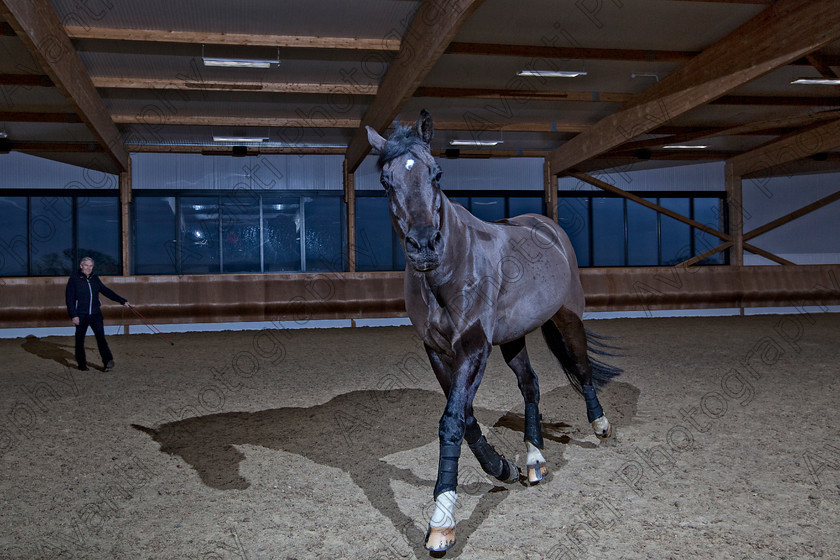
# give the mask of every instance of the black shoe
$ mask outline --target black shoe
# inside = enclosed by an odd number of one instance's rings
[[[90,369],[86,366],[79,366],[78,370],[79,369],[81,371],[87,371]]]
[[[104,371],[108,371],[112,370],[115,366],[115,364],[113,360],[110,360],[105,364]]]

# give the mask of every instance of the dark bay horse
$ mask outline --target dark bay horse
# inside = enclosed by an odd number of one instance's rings
[[[520,480],[516,464],[497,453],[484,437],[473,413],[473,402],[493,345],[500,346],[504,359],[516,376],[525,404],[525,434],[528,481],[536,484],[548,471],[541,451],[543,444],[538,382],[526,352],[525,335],[538,327],[575,388],[584,395],[589,420],[598,438],[608,438],[611,427],[598,401],[594,388],[621,372],[589,357],[587,334],[582,325],[584,298],[575,255],[568,237],[558,224],[541,215],[528,214],[494,223],[483,222],[446,197],[440,188],[441,171],[429,150],[434,128],[430,114],[424,110],[413,127],[398,127],[387,140],[367,126],[368,141],[379,153],[380,180],[387,193],[392,222],[406,255],[405,298],[409,318],[425,344],[431,366],[448,400],[439,424],[440,455],[434,495],[435,506],[425,544],[431,551],[445,551],[455,543],[454,509],[461,443],[465,439],[486,473],[506,483]]]

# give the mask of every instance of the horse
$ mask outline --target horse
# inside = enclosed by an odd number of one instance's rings
[[[464,439],[486,473],[507,484],[521,480],[518,465],[497,452],[484,436],[473,414],[473,402],[494,344],[500,347],[504,360],[516,376],[525,405],[525,431],[527,484],[538,484],[549,472],[544,456],[538,380],[528,358],[524,336],[538,328],[575,389],[584,396],[588,420],[598,438],[610,438],[611,426],[598,400],[595,390],[622,371],[589,355],[610,346],[583,328],[584,297],[576,257],[568,236],[557,223],[542,215],[527,214],[491,223],[479,219],[445,196],[440,185],[442,172],[431,153],[430,144],[434,130],[431,115],[424,109],[413,126],[397,126],[387,140],[371,127],[366,127],[369,144],[378,151],[377,169],[387,195],[392,223],[406,256],[404,288],[406,312],[422,340],[432,368],[447,399],[439,424],[439,460],[434,495],[435,506],[426,535],[425,547],[432,552],[443,552],[455,545],[454,509],[457,497],[458,463]]]

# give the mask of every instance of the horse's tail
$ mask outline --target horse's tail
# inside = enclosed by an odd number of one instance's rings
[[[593,384],[597,387],[601,387],[624,371],[619,368],[608,364],[593,356],[622,356],[613,352],[621,349],[606,342],[611,339],[586,330],[585,335],[588,351],[588,358],[590,366]],[[560,363],[573,388],[583,395],[583,381],[580,377],[575,361],[560,331],[551,320],[542,325],[542,332],[545,340],[550,349]]]

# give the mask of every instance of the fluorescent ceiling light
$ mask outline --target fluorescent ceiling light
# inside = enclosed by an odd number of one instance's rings
[[[277,63],[277,60],[244,59],[231,59],[223,58],[203,57],[204,66],[227,67],[262,68],[270,68],[272,63]]]
[[[518,76],[533,77],[548,77],[571,78],[588,75],[586,71],[566,71],[544,70],[523,70],[517,73]]]
[[[706,149],[709,147],[706,145],[665,145],[662,149]]]
[[[261,68],[269,68],[273,64],[279,64],[279,47],[265,47],[234,45],[202,45],[202,58],[205,66],[226,67]]]
[[[840,85],[840,78],[799,78],[791,82],[791,84],[810,85]]]
[[[504,142],[501,140],[450,140],[449,144],[453,146],[495,146]]]
[[[268,141],[270,139],[267,137],[246,137],[224,136],[217,136],[213,135],[213,142],[246,143],[255,143]]]

